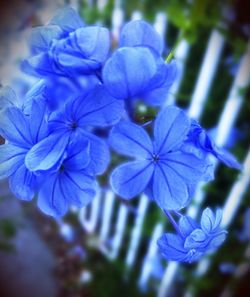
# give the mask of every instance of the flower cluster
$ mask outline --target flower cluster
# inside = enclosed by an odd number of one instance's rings
[[[188,117],[184,111],[175,106],[161,108],[167,93],[174,81],[176,72],[174,62],[165,62],[162,57],[164,46],[162,39],[150,25],[143,21],[132,21],[125,25],[120,35],[117,48],[113,50],[109,30],[99,26],[87,26],[72,8],[67,7],[60,10],[46,26],[34,28],[30,40],[30,56],[22,64],[22,70],[39,78],[37,82],[26,94],[24,98],[17,99],[14,92],[8,87],[2,88],[0,96],[0,134],[5,140],[5,144],[0,147],[0,178],[9,178],[10,189],[16,197],[22,200],[30,201],[34,196],[38,196],[38,206],[44,213],[56,217],[63,216],[72,204],[80,208],[92,201],[98,189],[97,176],[105,173],[110,161],[110,147],[117,153],[134,159],[117,166],[111,173],[110,184],[114,192],[124,199],[130,199],[144,192],[153,201],[169,216],[171,211],[179,211],[190,203],[196,186],[199,182],[212,180],[214,168],[210,158],[211,154],[230,167],[241,168],[235,158],[227,152],[217,147],[198,123]],[[179,223],[178,235],[166,234],[159,241],[160,248],[167,259],[192,262],[197,259],[206,251],[218,247],[225,238],[225,232],[219,228],[221,213],[217,212],[215,217],[209,209],[203,212],[200,226],[188,217],[182,216]],[[153,106],[160,110],[151,126],[143,127],[136,122],[135,116],[139,102]]]
[[[200,259],[203,254],[207,252],[211,252],[217,249],[224,241],[226,237],[227,232],[219,227],[220,225],[222,217],[222,213],[219,208],[214,215],[210,208],[206,208],[203,212],[201,218],[200,224],[199,224],[189,216],[181,216],[178,225],[175,224],[176,230],[178,234],[167,233],[161,236],[158,240],[158,245],[160,250],[165,258],[169,260],[185,262],[191,263],[196,261]]]

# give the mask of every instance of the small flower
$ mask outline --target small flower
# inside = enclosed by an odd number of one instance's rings
[[[188,136],[188,141],[189,141],[202,151],[204,155],[209,154],[211,154],[229,167],[235,168],[240,170],[241,168],[242,170],[242,165],[238,162],[234,156],[224,149],[222,148],[217,147],[216,145],[203,128],[199,125],[197,121],[193,120],[192,120],[189,133]]]
[[[96,189],[97,185],[94,176],[89,172],[88,167],[90,160],[89,149],[90,151],[89,141],[83,138],[83,139],[78,138],[68,146],[65,159],[61,162],[60,166],[55,169],[57,170],[52,170],[50,174],[47,174],[45,179],[40,188],[38,194],[38,207],[46,214],[56,217],[60,217],[66,213],[71,205],[81,207],[85,206],[92,201],[96,193]]]
[[[166,64],[161,57],[161,55],[163,48],[163,43],[161,38],[155,30],[150,25],[143,21],[133,21],[125,25],[121,33],[120,46],[107,61],[104,66],[102,74],[104,85],[111,94],[118,99],[127,100],[134,100],[138,99],[143,101],[150,105],[161,105],[166,98],[166,94],[174,80],[176,72],[174,63]]]
[[[206,208],[203,212],[201,218],[200,224],[199,224],[189,216],[183,216],[181,217],[178,225],[179,229],[178,235],[170,233],[166,233],[159,238],[157,243],[162,254],[165,259],[172,261],[186,262],[190,263],[194,262],[198,260],[206,253],[215,251],[224,241],[226,237],[227,231],[221,229],[220,225],[222,217],[222,212],[218,209],[214,215],[210,208]]]
[[[123,111],[123,106],[122,102],[117,100],[108,94],[103,87],[99,85],[88,93],[75,98],[71,98],[60,111],[51,113],[48,122],[50,132],[49,136],[38,143],[29,151],[25,159],[25,163],[28,169],[32,171],[48,170],[55,166],[62,158],[69,143],[76,137],[80,135],[90,141],[90,152],[92,168],[94,174],[100,174],[105,171],[109,162],[109,151],[105,141],[89,132],[88,126],[103,127],[111,125],[119,121]]]
[[[37,76],[52,76],[56,75],[70,77],[83,74],[93,74],[96,70],[100,69],[107,58],[109,52],[110,44],[109,31],[105,28],[97,26],[85,26],[77,13],[71,7],[67,7],[60,10],[57,15],[53,18],[47,26],[39,27],[33,29],[30,42],[31,52],[32,56],[23,62],[22,67],[23,70],[28,73]]]
[[[141,127],[129,122],[121,121],[112,129],[110,137],[110,144],[117,152],[137,159],[119,166],[113,171],[110,180],[113,189],[117,194],[126,199],[130,199],[146,190],[150,195],[162,209],[175,210],[185,207],[189,202],[197,183],[203,179],[209,165],[206,158],[199,159],[196,155],[182,151],[183,144],[190,128],[190,120],[184,112],[175,106],[164,108],[158,115],[154,124],[154,142],[152,142],[145,130]]]

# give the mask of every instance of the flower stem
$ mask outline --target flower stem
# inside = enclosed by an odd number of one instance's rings
[[[175,54],[177,48],[180,43],[183,39],[184,38],[184,34],[183,31],[181,31],[173,47],[169,53],[165,60],[165,63],[169,63],[173,58]]]
[[[165,210],[164,211],[164,212],[172,225],[178,234],[183,238],[183,236],[180,231],[178,224],[177,224],[172,216],[169,211]]]

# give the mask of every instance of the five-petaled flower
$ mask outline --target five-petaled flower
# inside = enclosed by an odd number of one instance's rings
[[[91,166],[94,174],[102,174],[106,169],[109,162],[109,150],[107,145],[104,140],[90,132],[88,126],[103,127],[111,125],[119,121],[123,111],[123,106],[122,102],[117,100],[107,93],[102,86],[97,86],[88,93],[76,98],[72,98],[58,111],[51,114],[48,120],[48,125],[50,133],[48,137],[45,138],[32,147],[25,159],[25,164],[30,171],[35,171],[48,170],[52,168],[61,160],[69,143],[74,140],[74,138],[80,135],[90,141],[90,149],[89,153],[91,157]]]
[[[121,121],[112,129],[110,137],[110,145],[118,152],[125,155],[136,158],[136,160],[119,166],[114,170],[111,176],[111,185],[114,191],[122,197],[126,199],[130,199],[146,190],[151,197],[162,209],[175,210],[185,207],[189,202],[192,196],[196,184],[200,181],[207,175],[207,171],[211,169],[209,162],[206,158],[199,158],[194,154],[185,152],[182,150],[190,128],[190,121],[185,112],[174,106],[170,106],[162,110],[158,115],[154,124],[154,141],[151,140],[145,130],[141,127],[130,122]]]

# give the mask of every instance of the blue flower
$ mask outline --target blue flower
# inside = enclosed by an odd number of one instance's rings
[[[99,85],[86,95],[70,99],[61,110],[56,112],[51,113],[48,122],[50,133],[50,135],[34,146],[28,153],[25,159],[26,166],[32,171],[45,171],[50,169],[62,160],[63,156],[68,145],[74,138],[80,135],[83,136],[90,141],[90,149],[91,163],[93,174],[100,174],[105,171],[109,162],[109,151],[105,141],[88,131],[88,127],[103,127],[111,125],[119,121],[123,111],[123,106],[122,102],[117,100],[108,94],[103,87]]]
[[[188,216],[181,216],[178,227],[179,229],[178,235],[170,233],[166,233],[159,238],[157,243],[162,254],[167,260],[192,263],[200,259],[204,254],[208,252],[212,252],[218,248],[224,241],[226,237],[227,232],[220,227],[221,220],[222,214],[221,210],[217,210],[214,216],[210,208],[206,208],[203,212],[201,218],[200,224]]]
[[[205,154],[203,155],[210,154],[211,154],[219,160],[228,166],[234,168],[238,169],[242,169],[242,165],[238,162],[234,156],[224,149],[222,148],[217,147],[216,145],[203,128],[199,125],[197,121],[193,120],[192,121],[189,132],[188,137],[188,143],[189,141],[193,144],[198,148]]]
[[[97,185],[93,174],[89,173],[90,155],[89,153],[90,149],[89,141],[83,138],[76,138],[67,148],[65,158],[58,167],[49,174],[47,174],[38,192],[38,207],[45,213],[54,217],[60,217],[66,213],[71,205],[82,207],[90,203],[96,194],[96,189]]]
[[[169,106],[161,111],[156,118],[154,125],[154,141],[152,142],[145,130],[141,127],[129,122],[122,121],[112,129],[110,137],[110,144],[117,152],[137,159],[119,166],[113,171],[110,181],[113,190],[122,197],[126,199],[130,199],[146,190],[150,195],[162,209],[176,210],[185,207],[189,202],[197,183],[202,180],[207,171],[209,165],[206,158],[201,159],[191,153],[186,153],[182,148],[190,128],[190,120],[184,112],[175,106]]]
[[[32,107],[32,112],[30,116],[25,116],[23,112],[17,107],[11,107],[7,108],[1,113],[0,122],[0,135],[4,137],[8,142],[0,146],[0,180],[9,176],[9,183],[11,191],[20,199],[25,200],[31,200],[35,193],[42,178],[42,176],[37,176],[28,170],[24,161],[26,156],[29,151],[36,143],[45,138],[48,134],[48,129],[46,121],[46,104],[42,101],[38,103],[34,100]]]
[[[161,105],[166,98],[166,95],[175,78],[176,70],[174,63],[166,64],[161,57],[161,55],[163,48],[163,43],[160,37],[154,29],[150,25],[143,21],[132,21],[125,26],[121,33],[120,46],[107,61],[104,66],[102,76],[104,84],[107,89],[112,95],[118,99],[129,100],[139,99],[150,105]]]
[[[39,27],[33,29],[30,41],[31,53],[31,57],[23,62],[22,69],[30,74],[37,76],[52,76],[57,75],[70,77],[74,77],[75,75],[90,74],[100,69],[107,58],[109,52],[110,44],[109,31],[105,28],[97,26],[85,26],[76,12],[71,7],[66,7],[58,12],[58,13],[50,22],[47,26]]]

